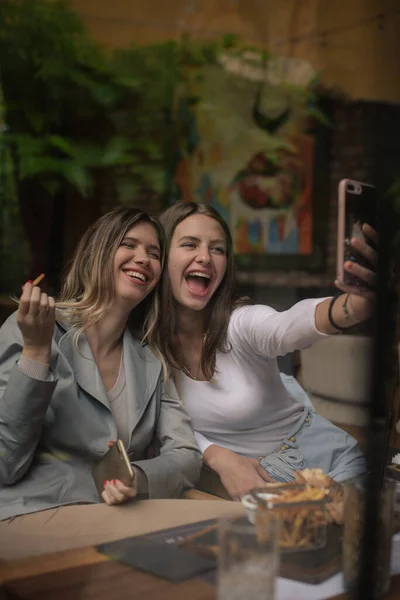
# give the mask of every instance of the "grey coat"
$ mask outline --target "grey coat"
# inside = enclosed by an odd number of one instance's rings
[[[85,335],[80,336],[79,353],[74,345],[72,331],[60,323],[56,324],[51,356],[51,378],[45,381],[32,379],[23,373],[17,365],[22,349],[22,337],[13,314],[0,329],[0,520],[14,516],[68,504],[101,502],[91,475],[92,466],[108,451],[108,441],[117,439],[117,432],[108,397]],[[193,487],[199,477],[201,466],[201,454],[196,444],[189,419],[174,389],[169,395],[164,388],[161,365],[147,345],[143,346],[126,330],[123,341],[127,396],[132,400],[128,407],[128,418],[131,437],[128,452],[132,462],[143,470],[148,478],[150,498],[178,497],[184,489]],[[145,460],[148,445],[155,439],[160,449],[159,456]]]

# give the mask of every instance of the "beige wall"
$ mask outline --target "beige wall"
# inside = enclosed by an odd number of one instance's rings
[[[397,75],[397,64],[400,53],[400,0],[122,0],[71,0],[72,5],[84,18],[90,31],[101,43],[113,47],[122,47],[133,43],[149,43],[175,37],[183,30],[189,30],[199,38],[214,38],[226,32],[239,34],[249,41],[266,46],[271,52],[308,59],[322,76],[323,82],[329,86],[339,88],[351,97],[396,102],[400,101],[400,79]],[[391,15],[385,19],[383,32],[378,29],[378,22],[361,23],[381,13]],[[316,38],[305,40],[297,39],[316,34]],[[324,31],[328,32],[323,41],[320,34]]]

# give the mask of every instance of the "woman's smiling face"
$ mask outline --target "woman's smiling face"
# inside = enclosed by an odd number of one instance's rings
[[[161,277],[161,256],[160,243],[155,229],[151,223],[141,222],[132,227],[126,234],[114,256],[114,275],[115,295],[116,299],[125,301],[131,304],[133,308],[145,299],[155,287]]]
[[[168,261],[168,275],[173,296],[178,305],[197,311],[203,310],[207,305],[218,288],[225,274],[227,265],[226,250],[226,236],[220,224],[211,217],[199,214],[194,214],[181,221],[176,227],[171,240]]]

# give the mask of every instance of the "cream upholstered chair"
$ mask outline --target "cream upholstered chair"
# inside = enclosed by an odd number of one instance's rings
[[[371,383],[373,342],[372,337],[338,334],[327,338],[307,349],[301,352],[301,383],[309,395],[316,412],[352,434],[362,444],[368,420],[368,411],[369,391]]]

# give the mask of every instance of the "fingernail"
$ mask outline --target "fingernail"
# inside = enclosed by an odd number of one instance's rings
[[[33,280],[29,280],[26,282],[32,284],[33,282]]]
[[[117,483],[117,482],[114,478],[113,483],[115,486]]]
[[[103,487],[107,487],[106,486],[108,482],[109,481],[105,480],[103,482]]]
[[[108,444],[108,448],[111,448],[115,443],[115,441],[109,441]]]

